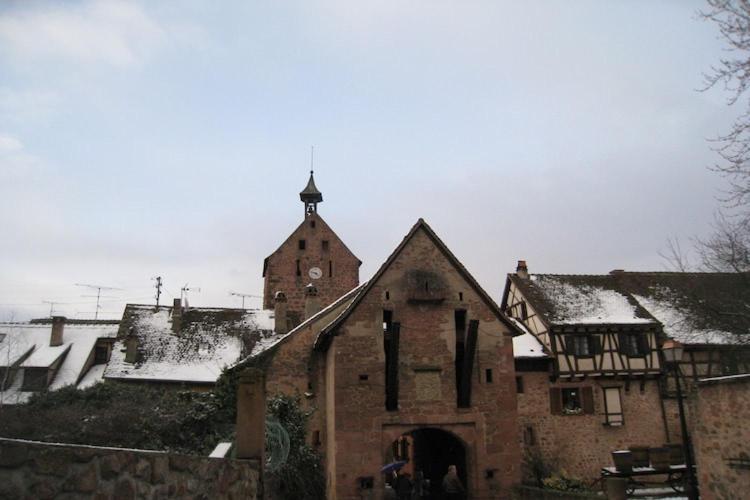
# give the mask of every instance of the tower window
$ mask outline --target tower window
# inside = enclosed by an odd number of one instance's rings
[[[486,383],[493,383],[493,374],[492,369],[486,369],[485,372],[485,379]]]
[[[296,261],[296,276],[301,276],[300,260],[298,258]]]
[[[298,241],[298,246],[299,250],[305,250],[306,246],[306,240],[302,239]]]
[[[327,240],[322,240],[322,250],[324,251],[328,251],[329,249],[329,241]]]

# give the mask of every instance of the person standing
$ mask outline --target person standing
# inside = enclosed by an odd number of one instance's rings
[[[447,474],[443,477],[442,485],[446,500],[464,500],[465,490],[457,473],[457,469],[455,465],[449,465]]]
[[[413,484],[408,473],[399,473],[396,480],[395,488],[399,500],[411,500]]]

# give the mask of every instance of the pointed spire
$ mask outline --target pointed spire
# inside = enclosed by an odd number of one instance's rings
[[[323,201],[322,193],[317,188],[314,181],[314,173],[312,169],[310,171],[310,176],[307,184],[303,191],[299,193],[301,201],[305,204],[307,214],[317,211],[317,204]]]

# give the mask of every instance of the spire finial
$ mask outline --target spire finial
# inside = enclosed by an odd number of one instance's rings
[[[310,177],[307,185],[304,190],[300,194],[300,199],[305,205],[305,212],[306,216],[317,212],[317,204],[323,201],[322,194],[315,185],[313,176],[314,172],[314,146],[311,146],[310,173]]]

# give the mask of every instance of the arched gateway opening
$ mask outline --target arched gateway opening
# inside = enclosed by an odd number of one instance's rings
[[[422,498],[430,500],[438,500],[443,498],[442,481],[450,465],[456,465],[459,477],[466,490],[470,491],[470,486],[467,481],[466,450],[463,442],[452,433],[436,428],[421,428],[404,434],[394,441],[387,453],[387,460],[391,462],[402,460],[408,462],[401,468],[402,473],[408,473],[414,482],[421,476],[425,481],[425,494]]]

